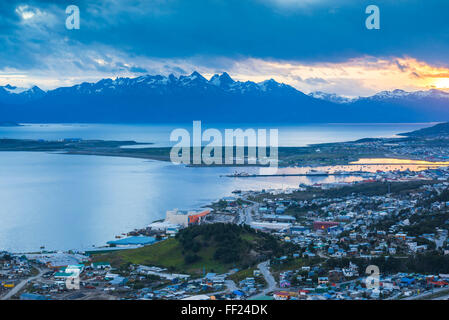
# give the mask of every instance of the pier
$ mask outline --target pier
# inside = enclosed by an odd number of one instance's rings
[[[305,176],[345,176],[360,175],[369,173],[367,172],[346,172],[344,173],[303,173],[281,174],[244,174],[246,175],[238,174],[233,174],[225,175],[225,177],[243,178],[256,177],[284,177]]]

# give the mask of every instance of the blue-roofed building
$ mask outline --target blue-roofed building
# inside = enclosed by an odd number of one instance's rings
[[[276,208],[275,213],[278,214],[284,214],[285,212],[285,207],[281,206],[280,206]]]
[[[402,277],[400,282],[401,282],[402,285],[408,285],[406,286],[413,284],[415,281],[415,279],[411,277]]]
[[[238,290],[234,290],[232,293],[238,296],[244,296],[244,293],[242,291]]]
[[[308,233],[309,231],[310,230],[306,227],[302,226],[292,226],[290,230],[292,234],[293,233]]]
[[[279,215],[269,214],[265,214],[261,217],[265,220],[277,221],[281,221],[292,222],[296,221],[296,218],[292,216],[286,215]]]
[[[69,272],[57,272],[54,274],[54,278],[57,279],[66,279],[74,276],[74,274]]]
[[[107,244],[119,246],[138,245],[145,245],[152,244],[156,242],[156,240],[154,237],[142,236],[131,236],[133,237],[129,237],[122,239],[107,242]]]
[[[266,207],[259,207],[258,212],[259,210],[259,213],[263,214],[268,212],[268,208]]]
[[[207,273],[205,277],[206,279],[211,280],[212,280],[216,277],[216,273]]]
[[[119,276],[116,277],[110,281],[108,282],[112,285],[122,286],[126,284],[128,280],[127,278]]]
[[[237,198],[230,196],[226,197],[224,197],[221,199],[229,203],[234,202],[238,199]]]
[[[91,267],[94,269],[100,269],[111,268],[111,266],[109,262],[93,262],[95,263],[91,263]]]
[[[20,300],[50,300],[46,296],[38,294],[30,293],[22,293],[20,296]]]

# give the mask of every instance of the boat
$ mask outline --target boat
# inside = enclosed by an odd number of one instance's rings
[[[250,174],[246,172],[236,172],[238,171],[235,172],[231,175],[228,176],[237,177],[246,177],[250,176]]]
[[[335,175],[351,175],[351,172],[339,170],[337,170],[332,173]]]
[[[326,175],[330,174],[326,171],[320,170],[311,169],[313,170],[311,170],[306,174],[309,175]]]

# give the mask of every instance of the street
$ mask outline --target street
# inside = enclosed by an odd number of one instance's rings
[[[269,269],[269,264],[270,260],[258,264],[258,268],[261,272],[264,277],[266,282],[267,282],[267,288],[266,288],[258,295],[265,295],[270,292],[274,291],[277,289],[276,282]]]
[[[43,269],[37,268],[39,270],[39,274],[37,275],[23,280],[5,295],[0,299],[3,300],[7,300],[14,296],[17,293],[29,282],[39,278],[43,275],[44,271]]]

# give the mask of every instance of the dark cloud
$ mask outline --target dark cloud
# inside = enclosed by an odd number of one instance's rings
[[[403,72],[407,71],[408,67],[407,65],[402,64],[397,60],[395,60],[395,63],[399,70],[401,70]]]
[[[409,56],[432,63],[447,65],[449,48],[449,0],[430,1],[414,0],[405,1],[377,0],[381,16],[381,30],[369,30],[365,29],[365,8],[373,1],[357,0],[327,0],[306,1],[304,5],[291,5],[295,1],[269,0],[136,0],[128,1],[106,0],[14,1],[0,1],[0,66],[20,69],[35,68],[51,68],[54,61],[68,61],[78,67],[96,65],[90,61],[96,54],[106,61],[111,52],[120,53],[123,65],[135,57],[148,57],[164,59],[194,58],[201,60],[202,65],[213,64],[225,65],[226,61],[216,59],[220,57],[238,59],[246,57],[307,62],[336,62],[367,55],[392,57]],[[79,5],[81,12],[81,30],[65,30],[65,7],[70,4]],[[17,7],[25,5],[37,12],[35,17],[25,20],[17,13]],[[128,69],[132,72],[145,72],[148,68],[135,65]],[[115,59],[111,66],[96,66],[100,68],[114,68]],[[396,63],[401,70],[406,67]]]
[[[135,66],[133,66],[129,68],[129,71],[133,73],[148,73],[148,70],[144,68]]]
[[[187,71],[180,67],[174,66],[174,67],[167,65],[164,66],[168,73],[181,74],[186,74],[187,72]]]

